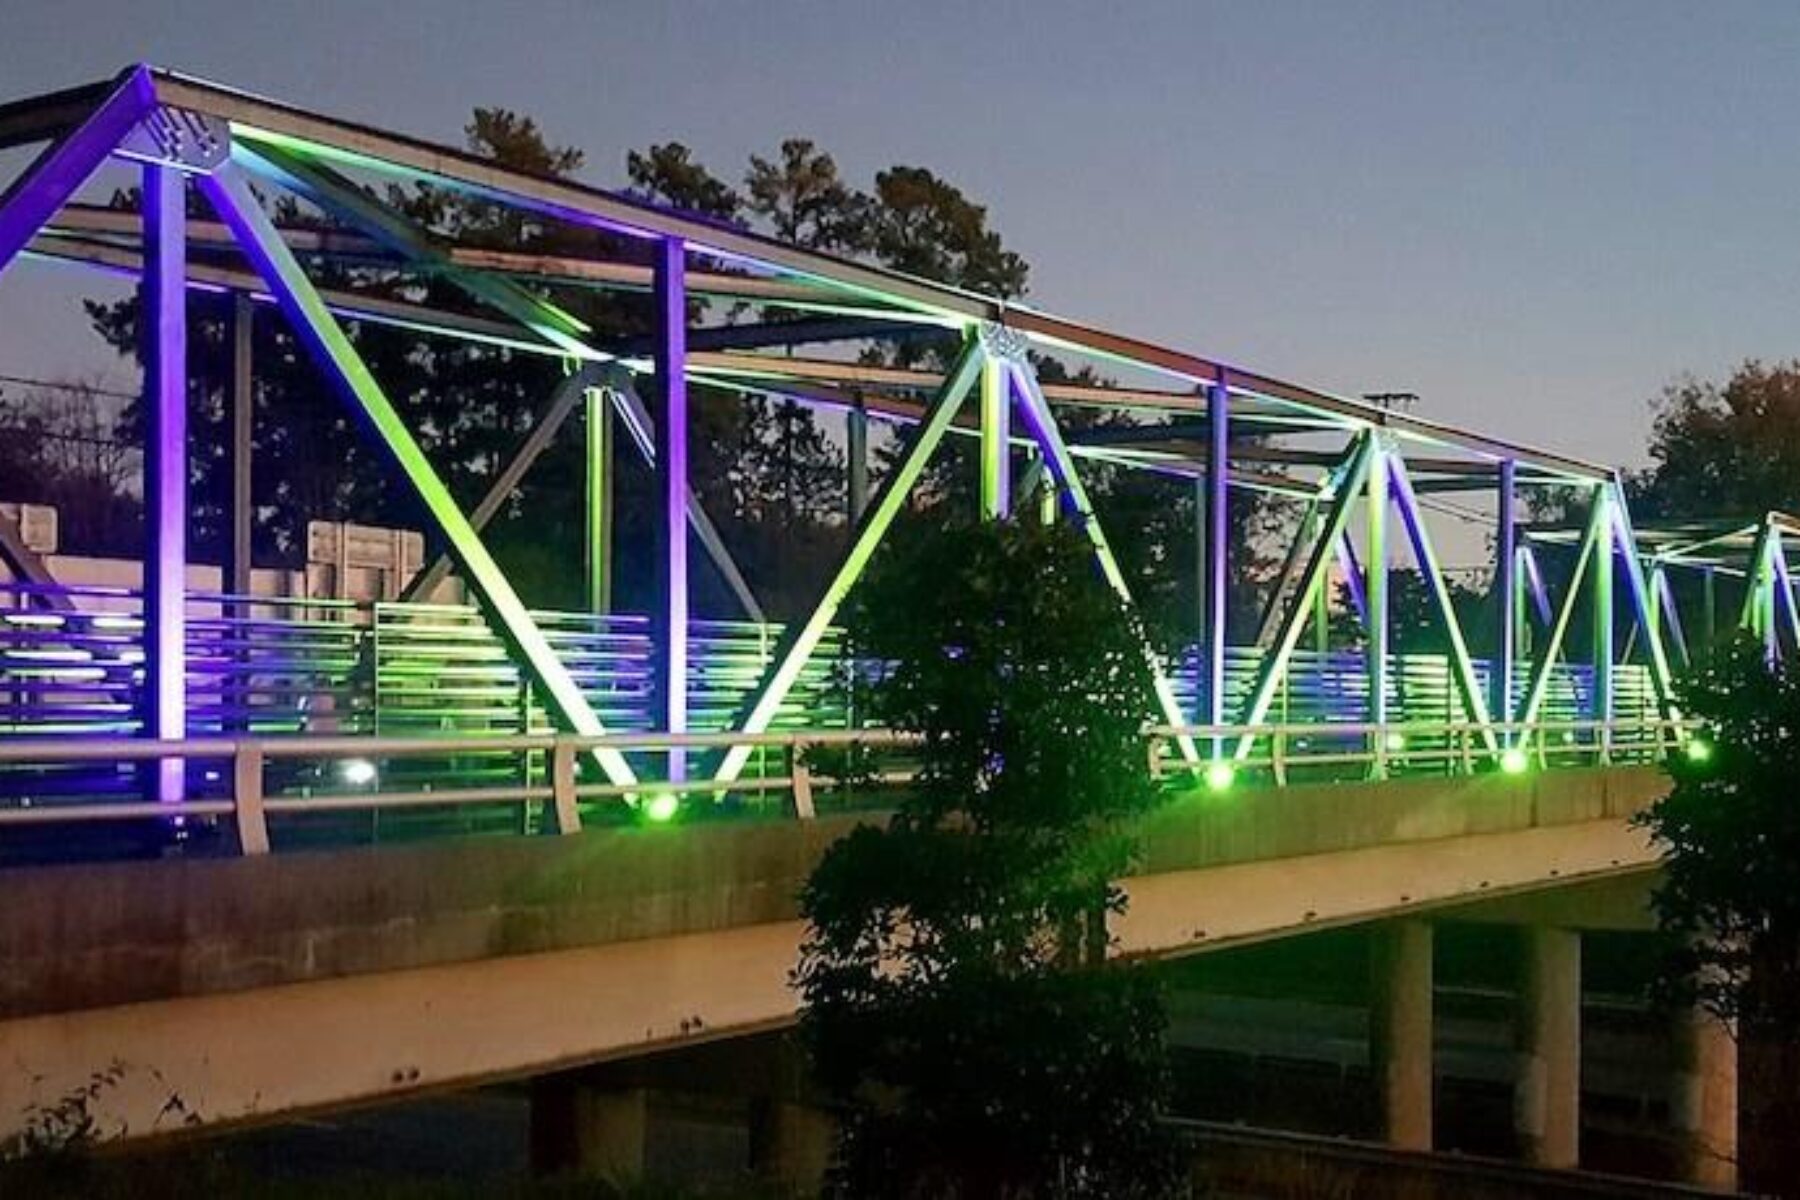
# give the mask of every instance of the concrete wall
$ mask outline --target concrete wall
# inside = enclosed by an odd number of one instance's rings
[[[854,823],[842,816],[811,822],[780,821],[599,830],[568,838],[490,839],[290,854],[260,859],[184,860],[32,868],[0,872],[8,902],[0,906],[0,1019],[726,929],[795,919],[797,891],[825,848]],[[1146,819],[1139,832],[1142,877],[1171,876],[1133,889],[1143,893],[1200,887],[1185,872],[1627,817],[1661,793],[1661,776],[1647,767],[1447,780],[1409,780],[1192,794],[1175,800]],[[1179,919],[1180,931],[1150,930],[1143,912],[1130,946],[1145,950],[1257,932],[1229,922]],[[1346,876],[1345,864],[1321,861],[1295,866],[1293,918],[1305,920],[1307,896],[1328,887],[1327,876]],[[1519,865],[1494,863],[1488,887],[1515,886],[1560,870],[1541,854]],[[1427,899],[1429,880],[1394,867],[1397,891],[1368,902],[1409,904]],[[1382,877],[1391,853],[1365,859],[1377,883]],[[1230,874],[1214,877],[1231,894]]]
[[[168,1131],[170,1098],[209,1126],[538,1073],[781,1026],[795,1014],[788,976],[803,934],[794,895],[824,848],[850,825],[843,819],[597,831],[576,837],[481,841],[277,856],[254,861],[189,861],[25,869],[0,874],[8,896],[0,915],[0,1138],[111,1065],[122,1073],[96,1103],[102,1135],[135,1137]],[[1182,797],[1143,823],[1144,870],[1126,883],[1131,908],[1116,930],[1124,954],[1177,954],[1650,868],[1653,851],[1625,818],[1659,791],[1655,771],[1622,768],[1521,778],[1322,786]]]

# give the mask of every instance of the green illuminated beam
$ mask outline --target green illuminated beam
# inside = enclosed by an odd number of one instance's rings
[[[1364,579],[1366,648],[1368,684],[1367,720],[1376,727],[1385,726],[1389,720],[1388,687],[1390,676],[1390,565],[1387,544],[1387,514],[1391,499],[1388,464],[1392,456],[1385,438],[1377,433],[1371,447],[1366,488]],[[1377,731],[1370,773],[1378,779],[1386,774],[1386,741]]]
[[[814,610],[804,623],[789,627],[775,653],[773,665],[736,731],[753,735],[767,730],[850,590],[861,575],[976,382],[986,357],[978,340],[971,338],[932,402],[899,463],[883,482],[878,494],[862,518],[851,545]],[[750,746],[739,745],[726,752],[714,777],[722,785],[736,780],[753,751]]]
[[[1425,580],[1449,641],[1458,689],[1470,719],[1480,727],[1484,745],[1491,755],[1499,752],[1484,692],[1479,683],[1461,626],[1444,580],[1441,568],[1419,509],[1416,496],[1402,457],[1395,454],[1387,456],[1390,477],[1417,565]]]
[[[586,736],[606,732],[576,685],[402,420],[270,221],[241,171],[231,162],[197,181],[283,308],[296,333],[377,433],[441,529],[457,562],[506,640],[538,687],[547,706],[568,729]],[[616,750],[601,749],[595,755],[611,783],[635,783],[635,774]]]
[[[1646,630],[1653,689],[1660,710],[1666,717],[1675,715],[1672,674],[1665,642],[1665,623],[1660,619],[1657,585],[1666,589],[1666,575],[1653,580],[1647,576],[1636,550],[1637,541],[1622,487],[1616,482],[1610,486],[1613,493],[1612,510],[1618,547],[1622,549],[1628,587],[1637,618]]]
[[[1059,430],[1053,414],[1029,366],[1022,361],[1009,364],[1016,389],[1028,425],[1051,474],[1066,497],[1073,515],[1092,545],[1104,578],[1128,609],[1135,607],[1129,588],[1085,488],[1076,471],[1074,459]],[[1146,642],[1144,652],[1158,703],[1168,724],[1179,726],[1187,722],[1159,655]],[[1182,735],[1175,739],[1185,761],[1197,764],[1202,759],[1193,737]]]
[[[1765,521],[1758,531],[1753,544],[1746,576],[1746,591],[1740,617],[1740,625],[1746,630],[1760,634],[1766,633],[1762,610],[1765,586],[1769,583],[1769,543],[1771,532],[1771,526]]]
[[[1542,645],[1534,664],[1526,701],[1519,718],[1521,724],[1529,725],[1536,720],[1546,691],[1551,669],[1560,650],[1571,619],[1583,580],[1607,522],[1608,499],[1604,488],[1596,487],[1590,513],[1567,589],[1548,638]]]
[[[1377,451],[1374,430],[1361,434],[1352,455],[1339,470],[1334,484],[1330,507],[1314,541],[1300,585],[1280,622],[1272,648],[1261,666],[1242,722],[1252,727],[1263,723],[1318,593],[1324,587],[1337,544],[1344,531],[1357,498],[1368,478],[1371,458]],[[1252,751],[1256,734],[1243,734],[1233,756],[1244,761]]]
[[[625,361],[592,344],[592,327],[514,280],[455,265],[449,252],[403,213],[371,196],[327,166],[275,145],[252,148],[240,142],[234,146],[234,156],[262,175],[333,212],[407,260],[425,266],[466,293],[516,321],[565,354],[594,363]],[[687,520],[749,618],[761,622],[766,616],[701,503],[696,490],[688,488]],[[625,373],[618,373],[607,390],[642,455],[654,466],[655,424]]]

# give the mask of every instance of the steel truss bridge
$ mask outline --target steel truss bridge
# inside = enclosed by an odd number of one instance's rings
[[[1729,626],[1759,631],[1775,654],[1800,645],[1787,517],[1639,530],[1614,469],[1451,427],[1006,302],[799,248],[576,183],[521,174],[455,150],[330,118],[145,65],[106,82],[0,106],[0,148],[43,147],[0,196],[0,272],[24,258],[70,263],[139,280],[144,305],[146,571],[139,591],[68,586],[0,519],[0,549],[14,576],[0,598],[0,823],[13,827],[133,818],[232,817],[245,852],[318,831],[407,831],[411,813],[451,811],[457,829],[575,828],[599,820],[735,811],[770,796],[808,816],[818,781],[802,748],[853,737],[884,744],[904,775],[905,745],[869,731],[824,687],[836,612],[949,437],[978,445],[980,512],[997,519],[1024,505],[1084,531],[1103,577],[1129,602],[1131,592],[1083,478],[1096,463],[1151,472],[1195,493],[1201,598],[1195,645],[1172,662],[1151,656],[1159,704],[1145,735],[1160,769],[1211,781],[1485,772],[1661,756],[1688,742],[1670,695],[1672,669]],[[252,327],[276,310],[428,511],[446,552],[390,603],[352,604],[250,595]],[[787,626],[770,624],[689,481],[689,397],[704,392],[763,395],[841,412],[849,454],[847,547],[810,615]],[[479,504],[463,510],[345,331],[347,321],[563,360],[566,376]],[[588,612],[533,612],[484,545],[481,531],[556,436],[585,429]],[[222,594],[196,594],[188,584],[188,298],[193,291],[233,296],[231,535]],[[605,231],[633,249],[616,259],[528,254],[463,244],[379,200],[381,184],[429,185],[549,226]],[[610,612],[614,427],[654,470],[655,604],[649,613]],[[1280,497],[1295,516],[1259,629],[1235,645],[1226,637],[1231,505],[1257,492]],[[1446,497],[1491,521],[1490,636],[1474,639],[1453,602],[1433,528]],[[480,317],[315,282],[323,267],[345,263],[453,285],[481,307]],[[612,344],[558,302],[592,289],[649,293],[655,328],[641,344]],[[1446,654],[1392,652],[1391,581],[1408,558],[1421,576]],[[920,334],[960,336],[961,352],[944,372],[858,364],[844,347]],[[689,605],[690,545],[711,558],[744,611],[735,621],[696,620]],[[138,213],[81,203],[98,175],[123,163],[142,178]],[[1035,351],[1129,375],[1118,385],[1050,383],[1037,377]],[[1530,497],[1549,488],[1576,498],[1573,525],[1539,528],[1520,519]],[[334,218],[332,229],[278,226],[260,197],[289,195]],[[895,465],[870,487],[869,422],[903,434]],[[1360,635],[1346,647],[1329,620],[1333,587],[1350,594]],[[1069,431],[1070,410],[1129,413],[1138,423]],[[452,570],[468,585],[470,606],[422,602]],[[699,298],[754,303],[779,318],[736,323]]]

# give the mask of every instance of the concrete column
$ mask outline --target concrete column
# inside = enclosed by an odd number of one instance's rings
[[[750,1149],[752,1169],[763,1178],[796,1195],[815,1196],[821,1191],[835,1140],[835,1125],[829,1114],[813,1106],[772,1097],[761,1097],[752,1102],[750,1117]]]
[[[1681,1143],[1683,1177],[1690,1183],[1725,1190],[1736,1190],[1738,1178],[1738,1046],[1733,1028],[1710,1014],[1696,1009],[1677,1016],[1675,1029],[1676,1069],[1671,1096],[1670,1115]]]
[[[1429,1151],[1433,1144],[1433,945],[1431,925],[1421,920],[1399,920],[1382,925],[1373,936],[1370,1048],[1371,1067],[1381,1099],[1384,1137],[1391,1145],[1403,1149]]]
[[[632,1183],[644,1177],[650,1094],[645,1089],[608,1087],[568,1074],[541,1077],[532,1081],[530,1134],[532,1167],[538,1173],[596,1175],[617,1183]]]
[[[1516,1030],[1515,1128],[1524,1158],[1537,1166],[1574,1169],[1579,1161],[1581,1023],[1581,945],[1578,931],[1538,926],[1524,930],[1525,947]]]

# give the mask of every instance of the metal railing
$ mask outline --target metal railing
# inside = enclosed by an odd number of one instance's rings
[[[1299,768],[1354,766],[1377,778],[1410,768],[1450,766],[1463,775],[1490,767],[1510,774],[1537,767],[1655,761],[1680,749],[1698,729],[1697,723],[1676,718],[1606,720],[1548,720],[1529,723],[1416,722],[1279,724],[1250,727],[1239,725],[1152,726],[1147,729],[1152,773],[1158,777],[1196,769],[1175,752],[1179,740],[1190,739],[1201,747],[1203,766],[1226,763],[1234,774],[1265,770],[1276,785],[1287,785],[1291,772]],[[1236,748],[1248,737],[1250,752],[1239,755]]]
[[[230,822],[239,855],[268,854],[271,817],[499,806],[542,813],[544,832],[574,835],[611,800],[622,810],[672,817],[684,796],[724,796],[711,777],[646,779],[630,784],[583,781],[583,759],[600,749],[675,759],[683,751],[711,752],[743,745],[779,756],[779,768],[733,782],[730,795],[785,793],[785,813],[802,821],[817,817],[817,790],[857,781],[879,786],[903,784],[913,776],[903,765],[841,773],[816,761],[818,751],[858,748],[902,756],[913,737],[882,730],[804,732],[497,736],[480,738],[334,736],[212,737],[167,742],[123,737],[0,742],[0,769],[55,769],[90,763],[118,770],[173,760],[194,768],[215,765],[202,775],[221,784],[221,792],[176,802],[97,800],[34,802],[26,797],[0,809],[0,830],[137,820],[175,824],[209,818]],[[1249,777],[1283,787],[1291,782],[1523,771],[1532,768],[1654,761],[1677,751],[1692,734],[1691,725],[1675,720],[1561,721],[1505,726],[1450,723],[1147,727],[1145,736],[1153,775],[1166,781],[1197,780],[1217,789]],[[435,765],[455,755],[513,758],[514,778],[482,786],[434,785],[432,776],[407,789],[382,788],[379,779],[393,765],[417,758]],[[270,776],[281,763],[311,764],[314,772],[272,782]],[[1202,752],[1199,761],[1182,760],[1175,748],[1190,738]],[[1237,758],[1234,748],[1250,737],[1250,751]]]

